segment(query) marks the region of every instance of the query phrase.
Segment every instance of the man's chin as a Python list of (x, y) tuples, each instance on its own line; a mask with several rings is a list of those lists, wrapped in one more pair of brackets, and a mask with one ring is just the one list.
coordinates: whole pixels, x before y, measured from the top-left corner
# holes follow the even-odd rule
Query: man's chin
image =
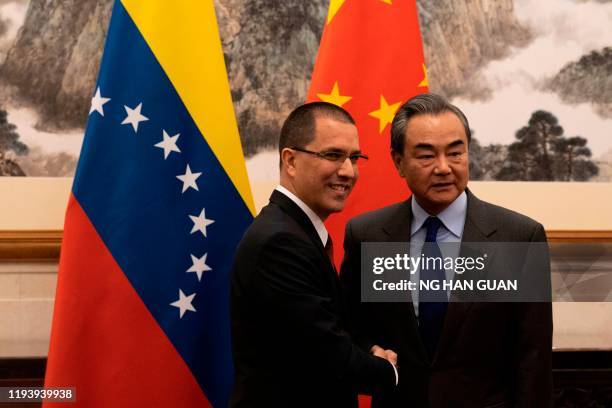
[(430, 195), (428, 198), (427, 203), (423, 203), (430, 207), (432, 211), (434, 209), (440, 211), (444, 209), (454, 202), (458, 195), (455, 190), (455, 192), (449, 192), (449, 194), (440, 194)]
[(330, 203), (330, 204), (327, 209), (329, 214), (332, 214), (340, 212), (344, 209), (347, 200), (337, 201), (335, 199), (334, 203)]
[(345, 203), (340, 204), (342, 205), (338, 205), (334, 206), (332, 210), (331, 209), (331, 213), (337, 213), (343, 211), (345, 206)]

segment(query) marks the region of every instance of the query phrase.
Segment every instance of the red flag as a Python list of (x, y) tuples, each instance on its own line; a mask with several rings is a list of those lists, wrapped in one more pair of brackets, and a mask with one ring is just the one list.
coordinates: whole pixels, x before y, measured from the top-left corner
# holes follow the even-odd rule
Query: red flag
[[(350, 112), (358, 126), (361, 150), (370, 156), (368, 163), (359, 167), (360, 179), (350, 197), (343, 212), (331, 216), (326, 223), (333, 240), (338, 243), (343, 242), (345, 225), (348, 219), (364, 212), (406, 199), (409, 194), (406, 184), (398, 175), (390, 157), (390, 125), (396, 111), (403, 103), (416, 94), (427, 92), (427, 79), (415, 0), (331, 0), (329, 12), (324, 29), (308, 95), (308, 101), (322, 100), (341, 106)], [(338, 245), (335, 254), (336, 265), (340, 263), (343, 255), (342, 246)], [(363, 407), (370, 405), (368, 399), (362, 398), (359, 405)]]
[[(332, 0), (324, 29), (308, 95), (308, 101), (321, 100), (334, 103), (349, 111), (356, 121), (359, 132), (361, 150), (371, 158), (366, 165), (359, 168), (360, 178), (348, 201), (344, 211), (328, 218), (327, 227), (335, 242), (343, 242), (346, 221), (358, 214), (406, 199), (409, 194), (406, 184), (398, 175), (390, 157), (390, 125), (396, 111), (403, 103), (416, 94), (427, 92), (427, 79), (417, 13), (416, 1), (403, 0)], [(338, 249), (335, 253), (336, 264), (341, 261), (344, 252)]]

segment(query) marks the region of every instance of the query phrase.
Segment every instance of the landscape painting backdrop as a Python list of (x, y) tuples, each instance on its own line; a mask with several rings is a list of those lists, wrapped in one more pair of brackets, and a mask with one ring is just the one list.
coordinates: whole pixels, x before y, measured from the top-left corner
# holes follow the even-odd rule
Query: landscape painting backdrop
[[(447, 96), (467, 113), (475, 138), (470, 148), (472, 180), (612, 181), (612, 0), (417, 0), (431, 91)], [(77, 162), (113, 0), (0, 0), (0, 176), (73, 176)], [(328, 5), (328, 0), (274, 2), (274, 8), (265, 0), (215, 0), (215, 4), (239, 129), (251, 179), (276, 178), (277, 166), (275, 150), (280, 124), (289, 111), (305, 99)]]

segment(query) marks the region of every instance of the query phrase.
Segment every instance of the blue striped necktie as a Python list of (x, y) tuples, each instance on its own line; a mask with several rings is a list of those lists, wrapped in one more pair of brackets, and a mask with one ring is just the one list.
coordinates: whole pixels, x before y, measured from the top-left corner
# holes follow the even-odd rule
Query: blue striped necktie
[[(423, 343), (431, 359), (433, 360), (442, 331), (443, 325), (448, 303), (447, 293), (443, 286), (446, 277), (443, 265), (443, 257), (437, 242), (437, 234), (442, 222), (436, 217), (429, 217), (423, 225), (426, 229), (426, 239), (422, 249), (423, 258), (421, 263), (420, 278), (421, 283), (419, 293), (419, 329)], [(437, 280), (439, 284), (439, 290), (430, 289), (423, 289), (426, 284)]]

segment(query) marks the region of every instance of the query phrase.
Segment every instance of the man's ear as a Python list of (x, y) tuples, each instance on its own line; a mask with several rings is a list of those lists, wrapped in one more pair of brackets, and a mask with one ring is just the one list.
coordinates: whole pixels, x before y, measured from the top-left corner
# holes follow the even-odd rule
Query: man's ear
[(288, 148), (284, 148), (281, 152), (281, 159), (282, 165), (285, 169), (285, 170), (290, 176), (294, 177), (296, 172), (295, 163), (296, 156), (294, 150)]
[(402, 165), (405, 159), (403, 155), (399, 153), (394, 150), (391, 150), (391, 157), (394, 164), (400, 176), (400, 177), (405, 178), (405, 176), (403, 173), (403, 167)]

